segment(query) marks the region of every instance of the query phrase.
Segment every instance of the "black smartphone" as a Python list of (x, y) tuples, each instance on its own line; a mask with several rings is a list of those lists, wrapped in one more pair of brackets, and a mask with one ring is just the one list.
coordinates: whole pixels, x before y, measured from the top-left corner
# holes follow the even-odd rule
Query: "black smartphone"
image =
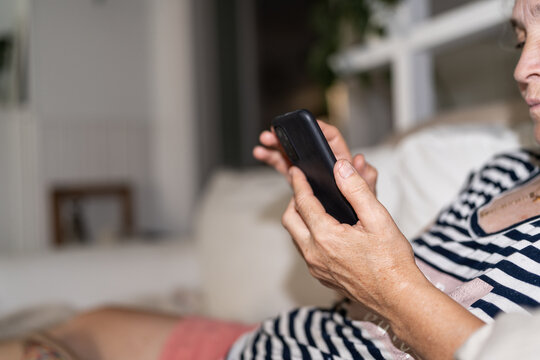
[(291, 163), (303, 171), (315, 195), (325, 208), (326, 212), (342, 223), (353, 225), (357, 223), (358, 219), (352, 207), (339, 190), (334, 178), (333, 170), (336, 159), (314, 116), (308, 110), (302, 109), (278, 116), (272, 120), (272, 127), (279, 140), (283, 151)]

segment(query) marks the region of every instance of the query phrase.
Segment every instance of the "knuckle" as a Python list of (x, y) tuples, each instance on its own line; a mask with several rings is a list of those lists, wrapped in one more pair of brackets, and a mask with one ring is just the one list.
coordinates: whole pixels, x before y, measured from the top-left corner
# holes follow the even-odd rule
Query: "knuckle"
[(317, 273), (312, 267), (308, 267), (309, 272), (312, 277), (317, 278), (319, 277), (317, 277)]
[(348, 229), (345, 226), (341, 225), (339, 226), (337, 226), (332, 233), (332, 240), (337, 240), (345, 238), (348, 234), (347, 233)]
[(281, 217), (281, 222), (284, 227), (287, 227), (290, 222), (290, 219), (292, 215), (292, 211), (293, 211), (290, 205), (285, 209), (285, 210)]
[(318, 279), (318, 280), (323, 286), (333, 289), (335, 288), (334, 284), (333, 284), (330, 282), (324, 279)]
[(272, 166), (276, 167), (283, 161), (282, 158), (281, 154), (275, 152), (270, 155), (269, 161), (272, 165)]
[(352, 196), (359, 195), (366, 193), (366, 191), (370, 191), (369, 187), (366, 181), (362, 179), (362, 180), (355, 183), (349, 190), (349, 191)]
[(315, 261), (315, 259), (312, 253), (308, 251), (304, 251), (303, 255), (305, 262), (309, 265), (310, 269), (314, 265)]
[(313, 266), (309, 266), (309, 268), (308, 269), (311, 276), (319, 280), (324, 278), (321, 273), (317, 268)]
[(286, 210), (282, 216), (281, 218), (281, 222), (282, 226), (286, 229), (288, 229), (289, 225), (288, 214), (288, 210)]
[(308, 195), (301, 191), (300, 191), (296, 193), (294, 198), (295, 200), (295, 207), (297, 211), (299, 211), (303, 208), (305, 208), (309, 200), (308, 199)]
[(326, 242), (326, 238), (325, 234), (321, 234), (319, 230), (318, 232), (316, 228), (315, 230), (315, 234), (313, 236), (314, 243), (318, 244), (320, 247), (320, 245), (325, 243)]
[(382, 206), (378, 206), (374, 209), (376, 216), (377, 216), (383, 221), (387, 222), (389, 226), (392, 222), (393, 224), (393, 221), (390, 215), (386, 209)]
[(318, 268), (320, 267), (320, 263), (318, 255), (313, 251), (310, 251), (307, 249), (303, 252), (304, 258), (305, 261), (309, 266), (314, 271), (318, 272)]
[(337, 127), (333, 125), (326, 123), (327, 131), (331, 134), (335, 134), (339, 133), (339, 131)]
[(320, 244), (318, 245), (328, 242), (329, 237), (331, 237), (334, 230), (332, 227), (332, 231), (329, 231), (325, 224), (321, 222), (316, 222), (314, 226), (313, 236), (315, 243)]

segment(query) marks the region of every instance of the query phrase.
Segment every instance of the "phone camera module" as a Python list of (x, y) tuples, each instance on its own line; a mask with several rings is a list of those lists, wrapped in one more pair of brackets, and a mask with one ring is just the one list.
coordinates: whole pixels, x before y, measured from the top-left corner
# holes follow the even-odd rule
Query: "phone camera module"
[(285, 132), (281, 127), (275, 127), (275, 131), (278, 138), (285, 152), (291, 161), (294, 162), (298, 159), (298, 156), (292, 145), (289, 140), (288, 137)]

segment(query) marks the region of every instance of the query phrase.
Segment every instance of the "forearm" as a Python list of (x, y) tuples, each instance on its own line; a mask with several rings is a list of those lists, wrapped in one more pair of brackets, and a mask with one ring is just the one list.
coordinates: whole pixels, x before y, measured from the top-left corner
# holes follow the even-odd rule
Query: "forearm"
[(414, 288), (405, 289), (401, 297), (395, 297), (392, 303), (388, 305), (384, 315), (389, 321), (396, 336), (406, 343), (421, 357), (425, 359), (452, 359), (455, 352), (475, 330), (481, 327), (484, 323), (459, 304), (429, 283), (427, 279), (414, 284)]
[(339, 160), (334, 168), (336, 183), (359, 217), (359, 222), (353, 226), (341, 224), (327, 214), (319, 201), (315, 198), (306, 178), (299, 169), (291, 168), (290, 174), (295, 195), (284, 214), (282, 221), (308, 265), (311, 274), (324, 284), (355, 300), (388, 320), (395, 334), (425, 359), (450, 359), (456, 350), (474, 330), (483, 324), (460, 305), (432, 285), (417, 267), (411, 245), (399, 230), (386, 210), (376, 199), (366, 182), (347, 161)]

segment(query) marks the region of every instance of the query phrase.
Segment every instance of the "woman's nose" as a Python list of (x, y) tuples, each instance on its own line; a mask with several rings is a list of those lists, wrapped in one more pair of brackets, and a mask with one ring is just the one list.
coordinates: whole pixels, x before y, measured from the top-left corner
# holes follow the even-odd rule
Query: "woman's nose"
[(514, 78), (518, 83), (522, 87), (528, 85), (532, 80), (536, 80), (540, 79), (540, 42), (536, 42), (532, 43), (530, 41), (523, 46), (522, 52), (517, 65), (514, 72)]

